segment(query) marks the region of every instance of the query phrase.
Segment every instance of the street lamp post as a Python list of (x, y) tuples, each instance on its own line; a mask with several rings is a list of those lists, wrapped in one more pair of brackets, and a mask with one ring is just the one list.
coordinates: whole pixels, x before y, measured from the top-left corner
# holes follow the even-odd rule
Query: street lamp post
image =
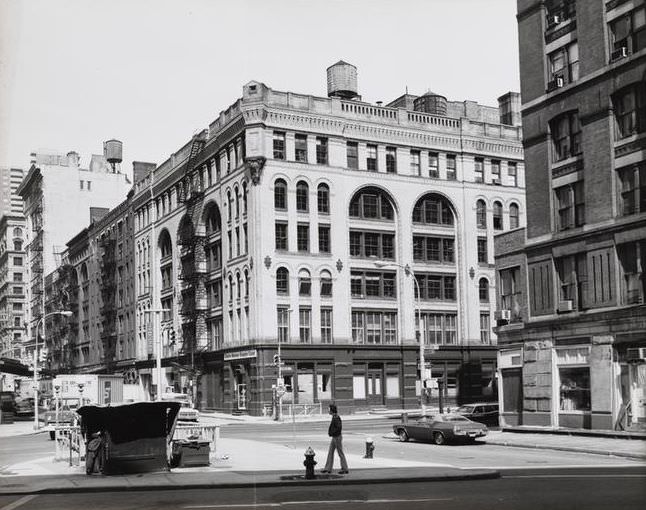
[[(38, 350), (38, 333), (41, 323), (48, 317), (56, 315), (61, 315), (67, 317), (74, 315), (71, 311), (64, 310), (62, 311), (56, 311), (48, 313), (39, 318), (35, 330), (35, 346), (33, 360), (33, 373), (34, 395), (34, 430), (39, 430), (39, 424), (38, 415), (39, 408), (38, 383), (38, 359), (39, 355)], [(45, 331), (43, 328), (43, 344), (45, 344)]]
[(403, 265), (396, 262), (383, 262), (375, 261), (374, 265), (379, 268), (383, 268), (389, 266), (395, 266), (403, 269), (405, 273), (412, 278), (416, 291), (417, 297), (415, 302), (417, 317), (418, 328), (416, 328), (416, 338), (419, 344), (420, 376), (420, 400), (422, 417), (426, 415), (426, 409), (424, 389), (425, 371), (425, 355), (424, 351), (425, 347), (421, 332), (422, 325), (421, 316), (421, 306), (420, 302), (421, 296), (419, 286), (419, 284), (413, 271), (409, 264)]
[[(284, 385), (282, 374), (282, 362), (281, 345), (282, 341), (279, 335), (277, 345), (277, 356), (278, 372), (276, 386), (276, 393), (278, 397), (277, 420), (278, 421), (282, 420), (282, 398), (285, 390)], [(288, 317), (288, 326), (287, 331), (288, 336), (287, 341), (289, 341), (291, 321), (291, 317), (292, 309), (291, 308), (284, 310)]]

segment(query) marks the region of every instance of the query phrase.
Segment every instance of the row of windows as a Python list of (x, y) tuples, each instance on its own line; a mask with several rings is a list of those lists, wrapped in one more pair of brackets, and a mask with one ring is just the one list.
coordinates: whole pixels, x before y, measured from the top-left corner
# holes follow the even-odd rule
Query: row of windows
[[(486, 204), (484, 200), (478, 200), (476, 203), (476, 221), (478, 229), (487, 229), (487, 217)], [(503, 230), (503, 207), (502, 203), (498, 201), (494, 201), (493, 206), (493, 226), (494, 230)], [(518, 228), (520, 223), (519, 220), (520, 211), (519, 206), (515, 203), (511, 203), (509, 207), (509, 217), (510, 229)]]
[[(296, 246), (298, 252), (307, 253), (311, 252), (310, 235), (310, 227), (309, 223), (299, 223), (297, 225), (297, 241)], [(289, 251), (288, 226), (288, 222), (275, 222), (275, 249), (278, 251)], [(331, 229), (330, 225), (322, 224), (318, 224), (318, 253), (330, 253), (331, 249)]]
[[(288, 209), (287, 194), (287, 183), (282, 179), (277, 179), (274, 184), (274, 205), (275, 209), (285, 211)], [(299, 181), (296, 186), (296, 210), (299, 212), (309, 212), (309, 185), (303, 181)], [(329, 195), (329, 188), (327, 184), (319, 184), (317, 188), (317, 209), (319, 214), (330, 214)]]
[[(407, 174), (432, 178), (440, 178), (440, 153), (431, 151), (426, 154), (425, 161), (422, 161), (422, 151), (418, 149), (405, 150), (409, 157), (409, 168)], [(294, 161), (308, 163), (310, 159), (308, 151), (308, 134), (295, 134)], [(387, 173), (395, 174), (399, 172), (398, 165), (401, 161), (398, 157), (398, 151), (404, 150), (391, 146), (385, 146), (385, 169)], [(379, 172), (378, 145), (367, 143), (365, 150), (365, 165), (362, 167), (371, 172)], [(273, 159), (286, 160), (286, 132), (273, 131)], [(359, 169), (359, 142), (349, 141), (346, 144), (346, 166), (350, 169)], [(328, 139), (324, 137), (316, 137), (316, 164), (328, 164)], [(457, 179), (457, 156), (453, 154), (444, 154), (446, 180), (453, 180)], [(491, 160), (493, 183), (500, 183), (500, 172), (501, 162), (497, 160)], [(508, 173), (512, 185), (518, 186), (516, 162), (508, 162)], [(482, 170), (478, 174), (478, 162), (484, 160), (476, 160), (476, 182), (484, 182)]]
[[(284, 267), (279, 267), (276, 272), (276, 293), (283, 296), (289, 295), (289, 284), (290, 278), (288, 269)], [(308, 297), (312, 295), (312, 281), (310, 273), (305, 269), (301, 269), (298, 275), (298, 292), (299, 296)], [(329, 271), (322, 271), (319, 278), (320, 284), (319, 295), (322, 297), (332, 297), (333, 286), (332, 277)]]

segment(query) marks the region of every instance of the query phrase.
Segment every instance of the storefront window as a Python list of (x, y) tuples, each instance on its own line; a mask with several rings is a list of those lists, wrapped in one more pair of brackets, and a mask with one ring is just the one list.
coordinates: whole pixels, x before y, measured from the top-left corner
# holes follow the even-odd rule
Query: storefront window
[(353, 399), (366, 399), (365, 382), (365, 375), (353, 375)]
[(589, 367), (559, 367), (560, 387), (560, 410), (565, 411), (590, 411), (591, 407), (590, 400), (590, 376)]
[(396, 375), (387, 375), (386, 380), (386, 396), (389, 398), (396, 398), (400, 397), (399, 384), (399, 377)]

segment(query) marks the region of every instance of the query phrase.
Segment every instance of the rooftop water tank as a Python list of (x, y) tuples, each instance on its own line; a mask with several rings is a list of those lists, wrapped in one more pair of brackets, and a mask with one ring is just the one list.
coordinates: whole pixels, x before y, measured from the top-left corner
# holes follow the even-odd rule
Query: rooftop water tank
[(353, 99), (358, 97), (357, 76), (357, 68), (353, 65), (340, 60), (340, 61), (327, 68), (327, 81), (328, 97), (339, 97), (343, 99)]
[(434, 93), (430, 91), (414, 100), (414, 110), (417, 111), (440, 116), (447, 116), (447, 101), (446, 97)]
[(122, 142), (116, 139), (112, 139), (104, 142), (104, 156), (108, 162), (112, 165), (114, 171), (116, 164), (120, 164), (122, 161)]

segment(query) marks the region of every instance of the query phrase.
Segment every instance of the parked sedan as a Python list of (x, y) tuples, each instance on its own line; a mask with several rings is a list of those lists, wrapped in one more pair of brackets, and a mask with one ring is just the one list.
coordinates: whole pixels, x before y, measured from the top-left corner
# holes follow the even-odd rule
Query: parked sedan
[(420, 441), (431, 441), (437, 445), (441, 445), (448, 441), (456, 441), (460, 440), (464, 441), (473, 442), (476, 438), (483, 437), (488, 433), (487, 427), (483, 424), (474, 422), (462, 416), (455, 414), (439, 414), (428, 417), (423, 417), (413, 422), (398, 424), (393, 426), (394, 433), (399, 436), (400, 441), (406, 441), (413, 439)]

